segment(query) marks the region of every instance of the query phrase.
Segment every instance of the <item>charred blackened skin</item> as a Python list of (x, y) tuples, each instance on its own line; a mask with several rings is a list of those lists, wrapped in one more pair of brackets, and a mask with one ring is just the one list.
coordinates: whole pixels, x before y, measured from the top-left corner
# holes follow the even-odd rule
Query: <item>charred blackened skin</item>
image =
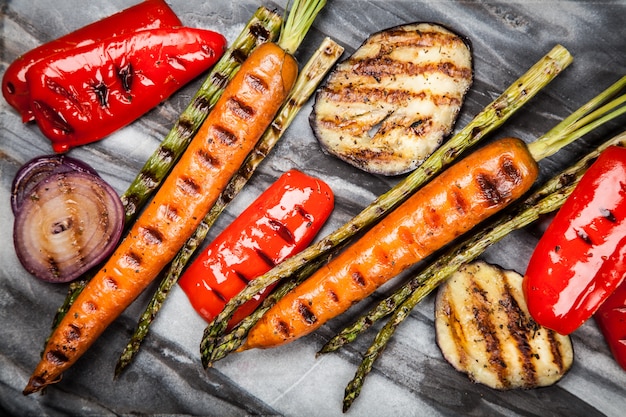
[(119, 69), (118, 76), (122, 84), (123, 88), (126, 92), (130, 92), (132, 85), (134, 75), (132, 66), (130, 63), (125, 66)]
[(313, 312), (302, 302), (299, 302), (298, 307), (298, 311), (301, 316), (306, 323), (310, 325), (314, 324), (317, 320), (317, 318)]
[(109, 90), (108, 87), (103, 83), (101, 82), (93, 86), (94, 93), (95, 93), (97, 97), (101, 107), (108, 107)]
[(270, 227), (287, 243), (292, 244), (296, 241), (291, 231), (286, 227), (286, 225), (279, 221), (273, 220), (275, 219), (270, 219), (269, 222)]

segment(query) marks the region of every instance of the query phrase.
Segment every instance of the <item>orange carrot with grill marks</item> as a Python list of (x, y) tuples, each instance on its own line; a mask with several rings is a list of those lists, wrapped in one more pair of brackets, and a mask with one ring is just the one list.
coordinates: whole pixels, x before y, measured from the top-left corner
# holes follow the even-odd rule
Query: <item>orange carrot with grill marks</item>
[(315, 17), (325, 2), (315, 1), (304, 2), (296, 1), (287, 19), (293, 24), (293, 29), (283, 31), (278, 43), (264, 43), (254, 50), (231, 81), (181, 158), (158, 192), (111, 257), (86, 286), (48, 340), (41, 359), (24, 390), (25, 395), (38, 391), (60, 379), (62, 373), (71, 366), (158, 275), (173, 258), (191, 235), (270, 124), (295, 82), (299, 67), (292, 55)]
[(518, 198), (530, 189), (538, 174), (537, 164), (524, 142), (518, 139), (506, 138), (492, 143), (471, 154), (439, 175), (382, 220), (362, 237), (284, 297), (266, 313), (250, 331), (241, 349), (266, 348), (284, 344), (313, 331), (329, 320), (337, 316), (407, 268), (425, 258)]

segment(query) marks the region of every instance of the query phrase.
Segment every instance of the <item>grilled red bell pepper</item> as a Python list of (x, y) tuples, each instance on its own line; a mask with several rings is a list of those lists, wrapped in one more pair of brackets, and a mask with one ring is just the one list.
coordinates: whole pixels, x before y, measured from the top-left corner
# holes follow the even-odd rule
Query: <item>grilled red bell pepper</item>
[(221, 34), (208, 30), (179, 27), (144, 30), (107, 39), (103, 41), (53, 55), (33, 65), (27, 74), (31, 100), (31, 107), (40, 130), (51, 142), (55, 152), (64, 152), (75, 146), (99, 140), (136, 119), (168, 97), (181, 87), (211, 67), (222, 55), (226, 46), (226, 40)]
[(626, 281), (623, 281), (618, 287), (600, 307), (594, 316), (595, 321), (602, 332), (613, 355), (618, 364), (626, 371)]
[(593, 315), (599, 307), (623, 280), (626, 272), (626, 148), (610, 147), (602, 153), (590, 167), (568, 199), (557, 213), (540, 240), (531, 257), (523, 282), (523, 287), (529, 311), (539, 324), (566, 335), (572, 332)]
[[(209, 245), (194, 261), (180, 278), (179, 284), (186, 294), (195, 310), (207, 321), (213, 319), (223, 308), (226, 302), (243, 289), (248, 282), (268, 271), (278, 263), (304, 249), (312, 240), (327, 219), (334, 207), (334, 196), (328, 185), (321, 181), (296, 170), (290, 170), (284, 174), (262, 194), (244, 211), (217, 237)], [(253, 311), (271, 289), (268, 288), (238, 309), (228, 325), (234, 325)]]
[(101, 41), (107, 38), (132, 33), (140, 30), (182, 26), (181, 21), (164, 0), (146, 0), (113, 15), (90, 24), (75, 31), (30, 50), (15, 60), (6, 70), (2, 79), (2, 92), (7, 102), (19, 112), (24, 122), (33, 121), (33, 115), (30, 109), (30, 98), (26, 78), (26, 72), (36, 63), (54, 54)]

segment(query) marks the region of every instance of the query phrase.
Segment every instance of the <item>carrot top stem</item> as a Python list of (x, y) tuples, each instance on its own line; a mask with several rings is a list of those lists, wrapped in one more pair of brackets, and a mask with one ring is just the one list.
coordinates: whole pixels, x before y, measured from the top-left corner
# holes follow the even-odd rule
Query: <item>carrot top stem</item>
[(326, 0), (294, 0), (292, 7), (287, 13), (287, 17), (284, 20), (284, 25), (278, 41), (278, 45), (289, 54), (294, 54), (300, 45), (318, 14), (326, 4)]
[(626, 102), (626, 95), (622, 95), (607, 103), (606, 102), (622, 90), (626, 85), (626, 75), (570, 115), (552, 129), (533, 142), (528, 145), (529, 150), (537, 162), (552, 155), (562, 148), (588, 133), (607, 121), (617, 117), (626, 112), (626, 106), (622, 105)]

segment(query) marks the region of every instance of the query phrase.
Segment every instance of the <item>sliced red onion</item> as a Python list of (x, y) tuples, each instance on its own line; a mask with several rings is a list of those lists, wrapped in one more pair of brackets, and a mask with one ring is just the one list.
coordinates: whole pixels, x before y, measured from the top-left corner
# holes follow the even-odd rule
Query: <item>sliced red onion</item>
[(30, 160), (19, 169), (12, 183), (11, 202), (11, 206), (14, 214), (16, 214), (25, 196), (29, 194), (38, 183), (53, 173), (73, 171), (77, 171), (88, 172), (94, 175), (99, 175), (93, 168), (84, 162), (65, 155), (55, 154), (36, 157)]
[(24, 197), (15, 216), (14, 231), (14, 242), (17, 255), (24, 268), (37, 277), (46, 281), (58, 283), (72, 281), (99, 263), (113, 251), (121, 236), (124, 222), (124, 210), (120, 198), (112, 187), (98, 176), (84, 171), (71, 170), (66, 172), (56, 172), (41, 180)]

